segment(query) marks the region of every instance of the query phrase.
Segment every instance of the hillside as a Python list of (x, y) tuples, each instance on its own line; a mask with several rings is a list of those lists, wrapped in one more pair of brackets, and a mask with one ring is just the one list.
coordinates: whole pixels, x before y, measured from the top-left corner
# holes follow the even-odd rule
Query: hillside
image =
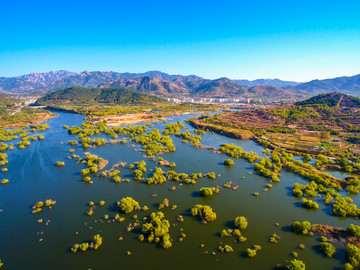
[(329, 92), (329, 93), (317, 95), (306, 100), (295, 103), (295, 105), (306, 105), (319, 104), (326, 105), (330, 107), (338, 106), (341, 107), (352, 107), (356, 108), (360, 107), (360, 98), (355, 97), (340, 93), (336, 92)]
[(246, 88), (237, 84), (229, 79), (225, 78), (221, 78), (216, 80), (210, 80), (200, 79), (193, 81), (183, 81), (179, 78), (172, 82), (147, 76), (142, 78), (132, 79), (120, 79), (99, 85), (99, 87), (109, 87), (113, 88), (118, 87), (126, 87), (139, 92), (170, 97), (191, 96), (196, 96), (217, 97), (237, 95), (245, 93)]
[(173, 93), (188, 93), (188, 90), (186, 86), (161, 79), (147, 76), (146, 77), (131, 79), (120, 79), (101, 84), (97, 87), (104, 88), (128, 88), (135, 91), (140, 92), (156, 95), (165, 95)]
[(341, 92), (354, 95), (356, 96), (360, 96), (360, 74), (355, 76), (347, 77), (339, 77), (331, 79), (319, 80), (315, 80), (305, 83), (289, 88), (291, 90), (302, 90), (313, 94), (327, 92), (332, 91)]
[[(210, 97), (232, 97), (241, 95), (245, 93), (247, 89), (246, 87), (242, 86), (227, 78), (221, 78), (214, 80), (206, 80), (191, 82), (192, 95), (201, 97), (203, 96)], [(190, 83), (186, 84), (189, 88)]]
[(101, 105), (150, 105), (158, 103), (163, 103), (168, 101), (161, 98), (147, 95), (140, 93), (135, 92), (128, 89), (122, 88), (115, 89), (111, 88), (92, 88), (74, 87), (64, 89), (53, 92), (41, 98), (36, 101), (36, 105), (40, 105), (54, 107), (63, 107), (63, 105), (83, 105), (96, 106), (97, 104)]

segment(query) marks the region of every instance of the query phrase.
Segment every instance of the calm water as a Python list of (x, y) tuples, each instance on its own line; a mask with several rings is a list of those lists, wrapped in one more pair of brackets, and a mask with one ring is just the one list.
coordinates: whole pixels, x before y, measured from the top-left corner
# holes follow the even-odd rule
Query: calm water
[[(74, 148), (76, 154), (83, 156), (84, 151), (81, 146), (71, 147), (67, 141), (76, 139), (63, 129), (63, 125), (80, 125), (83, 120), (83, 116), (60, 112), (59, 116), (48, 121), (51, 129), (44, 132), (45, 140), (41, 142), (32, 142), (31, 146), (23, 150), (8, 151), (9, 158), (8, 173), (3, 175), (0, 171), (0, 179), (9, 178), (10, 184), (0, 187), (0, 240), (0, 259), (5, 263), (3, 269), (50, 269), (55, 270), (72, 269), (76, 270), (135, 269), (153, 269), (157, 268), (188, 269), (272, 269), (278, 264), (286, 264), (286, 260), (291, 260), (291, 251), (299, 252), (299, 258), (305, 262), (307, 269), (339, 269), (344, 263), (344, 251), (340, 248), (332, 259), (326, 258), (317, 252), (316, 246), (320, 239), (296, 235), (289, 231), (289, 225), (294, 221), (308, 220), (312, 223), (319, 223), (340, 226), (347, 226), (351, 223), (359, 225), (359, 221), (350, 218), (342, 219), (328, 215), (331, 209), (322, 203), (322, 199), (315, 199), (321, 205), (318, 211), (308, 211), (299, 206), (300, 201), (291, 196), (291, 189), (294, 182), (307, 183), (296, 175), (283, 171), (280, 184), (273, 184), (273, 189), (265, 194), (261, 193), (267, 183), (266, 179), (253, 173), (252, 165), (243, 160), (235, 160), (235, 165), (231, 168), (227, 168), (222, 165), (227, 156), (202, 149), (196, 149), (188, 144), (183, 144), (179, 138), (172, 136), (177, 152), (162, 155), (166, 160), (177, 163), (176, 171), (190, 174), (196, 172), (215, 172), (222, 175), (215, 180), (201, 179), (194, 185), (181, 185), (170, 181), (161, 185), (148, 185), (136, 182), (116, 184), (112, 181), (92, 176), (93, 184), (87, 184), (82, 181), (79, 173), (85, 166), (67, 158), (69, 149)], [(146, 204), (151, 210), (137, 213), (140, 220), (152, 212), (158, 210), (158, 204), (165, 198), (170, 199), (170, 205), (177, 204), (177, 210), (162, 209), (170, 223), (176, 225), (171, 227), (170, 234), (174, 240), (172, 249), (166, 250), (138, 240), (139, 231), (126, 232), (127, 224), (135, 222), (131, 215), (121, 215), (127, 217), (123, 223), (105, 221), (103, 217), (107, 213), (111, 220), (118, 213), (116, 202), (125, 196), (131, 196), (142, 205)], [(109, 161), (107, 168), (122, 161), (130, 163), (144, 159), (141, 154), (125, 144), (108, 145), (86, 150)], [(224, 228), (229, 228), (229, 224), (239, 215), (246, 216), (250, 224), (243, 234), (249, 240), (244, 243), (234, 243), (235, 238), (221, 238), (218, 233)], [(253, 151), (262, 155), (263, 148), (251, 141), (240, 141), (214, 134), (208, 133), (202, 138), (202, 144), (217, 147), (222, 143), (234, 143), (242, 147), (247, 151)], [(190, 208), (198, 203), (211, 205), (217, 215), (217, 221), (203, 225), (197, 218), (190, 217)], [(91, 240), (96, 233), (103, 235), (103, 245), (97, 250), (90, 250), (73, 254), (69, 250), (73, 244)], [(200, 198), (197, 191), (202, 187), (220, 186), (229, 181), (238, 184), (240, 188), (236, 191), (222, 188), (220, 193), (210, 198)], [(45, 209), (40, 213), (33, 215), (31, 207), (36, 201), (50, 199), (58, 201), (52, 209)], [(211, 255), (212, 251), (217, 249), (220, 241), (233, 247), (235, 253)], [(263, 248), (255, 258), (250, 259), (244, 256), (244, 252), (254, 244), (260, 244)], [(97, 206), (92, 217), (86, 216), (89, 201), (97, 202), (104, 199), (107, 204), (103, 207)], [(282, 237), (278, 244), (273, 244), (268, 241), (273, 232)], [(182, 242), (177, 241), (182, 227), (188, 237)], [(120, 176), (131, 178), (131, 172), (126, 168), (122, 168)], [(146, 159), (148, 171), (158, 166), (149, 159)], [(169, 122), (184, 120), (191, 115), (173, 117)], [(57, 161), (65, 161), (65, 167), (59, 169), (53, 165)], [(176, 218), (180, 213), (185, 219), (183, 223), (177, 223)], [(301, 251), (298, 247), (299, 243), (305, 243), (306, 249)], [(163, 129), (166, 124), (155, 124), (154, 128)], [(38, 218), (45, 220), (43, 224), (35, 223)], [(255, 192), (259, 192), (261, 196), (255, 197), (251, 195)], [(170, 191), (171, 186), (177, 186), (176, 191)], [(126, 256), (126, 251), (131, 251), (131, 256)], [(50, 220), (49, 226), (45, 225), (46, 220)], [(200, 244), (205, 244), (205, 248), (200, 248)], [(280, 223), (279, 227), (274, 226), (276, 222)], [(192, 127), (185, 125), (192, 132)], [(158, 194), (157, 198), (151, 195)], [(124, 239), (119, 241), (121, 235)]]

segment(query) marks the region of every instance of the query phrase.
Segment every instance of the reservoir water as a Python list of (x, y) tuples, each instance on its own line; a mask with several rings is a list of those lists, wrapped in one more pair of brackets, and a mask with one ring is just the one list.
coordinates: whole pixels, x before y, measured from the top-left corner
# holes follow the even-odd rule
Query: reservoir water
[[(0, 173), (0, 179), (10, 179), (10, 184), (0, 186), (0, 258), (4, 264), (2, 269), (9, 270), (33, 269), (40, 270), (44, 269), (61, 270), (68, 269), (81, 270), (136, 269), (272, 269), (279, 264), (286, 265), (292, 258), (291, 254), (294, 250), (306, 264), (306, 269), (339, 269), (345, 262), (343, 248), (339, 248), (331, 260), (318, 252), (316, 247), (320, 242), (317, 237), (301, 236), (290, 232), (289, 227), (292, 222), (306, 220), (316, 223), (345, 227), (352, 223), (359, 225), (359, 221), (351, 218), (339, 218), (330, 215), (330, 206), (325, 206), (322, 198), (315, 198), (321, 207), (316, 211), (302, 209), (300, 201), (291, 195), (293, 183), (309, 183), (298, 176), (283, 170), (279, 183), (266, 193), (262, 193), (269, 180), (254, 173), (253, 166), (245, 160), (236, 160), (233, 168), (225, 167), (222, 162), (229, 157), (182, 143), (180, 138), (171, 135), (176, 147), (176, 152), (160, 155), (165, 159), (176, 164), (176, 171), (189, 174), (213, 172), (222, 176), (214, 180), (200, 179), (193, 186), (169, 181), (160, 185), (148, 185), (142, 182), (116, 183), (106, 178), (91, 176), (94, 184), (86, 184), (80, 176), (80, 171), (86, 166), (68, 158), (70, 149), (75, 149), (75, 153), (83, 158), (85, 151), (95, 154), (109, 161), (106, 170), (120, 162), (131, 163), (142, 160), (146, 160), (148, 176), (158, 164), (142, 156), (140, 144), (131, 149), (128, 143), (102, 146), (83, 150), (81, 146), (71, 146), (66, 142), (77, 139), (65, 130), (62, 125), (80, 125), (84, 120), (83, 116), (58, 111), (59, 116), (46, 121), (52, 128), (42, 133), (46, 140), (31, 142), (31, 146), (23, 150), (8, 151), (8, 173)], [(154, 211), (158, 211), (159, 203), (165, 198), (178, 206), (176, 210), (162, 209), (171, 224), (170, 233), (174, 246), (166, 250), (153, 244), (138, 241), (139, 229), (127, 232), (127, 224), (134, 223), (133, 214), (121, 215), (126, 218), (124, 222), (112, 222), (118, 212), (116, 202), (127, 195), (150, 208), (147, 212), (140, 211), (136, 213), (140, 221)], [(203, 136), (201, 144), (218, 148), (223, 143), (233, 143), (248, 151), (253, 151), (264, 157), (263, 148), (252, 141), (241, 141), (214, 134), (208, 133)], [(250, 225), (242, 233), (248, 240), (244, 243), (234, 242), (235, 237), (220, 237), (221, 229), (232, 228), (232, 223), (236, 216), (246, 216)], [(204, 224), (190, 214), (190, 209), (196, 204), (206, 204), (211, 206), (217, 215), (216, 221)], [(103, 237), (103, 245), (97, 250), (71, 253), (70, 249), (73, 244), (91, 240), (96, 233)], [(219, 193), (209, 198), (198, 197), (199, 188), (222, 186), (229, 181), (239, 186), (238, 190), (222, 188)], [(55, 200), (56, 205), (37, 214), (32, 214), (32, 207), (36, 201)], [(247, 258), (244, 251), (257, 243), (263, 247), (255, 258)], [(93, 216), (87, 217), (88, 201), (99, 203), (100, 199), (106, 201), (105, 207), (96, 206)], [(227, 254), (218, 252), (219, 243), (232, 245), (234, 252)], [(193, 115), (173, 116), (167, 123), (182, 121)], [(127, 168), (120, 168), (122, 178), (132, 178), (132, 172)], [(278, 244), (270, 243), (269, 237), (274, 233), (282, 236)], [(178, 242), (181, 228), (187, 236), (183, 242)], [(161, 131), (167, 125), (162, 122), (153, 126)], [(56, 161), (64, 161), (66, 166), (58, 168), (54, 166)], [(184, 223), (177, 222), (177, 215), (184, 215)], [(186, 128), (192, 133), (194, 128), (185, 123)], [(300, 243), (305, 243), (306, 250), (299, 249)], [(44, 219), (43, 224), (37, 224), (37, 219)], [(174, 186), (178, 187), (174, 192), (169, 189)], [(261, 194), (257, 197), (253, 196), (254, 191)], [(104, 219), (105, 214), (110, 216), (109, 220)]]

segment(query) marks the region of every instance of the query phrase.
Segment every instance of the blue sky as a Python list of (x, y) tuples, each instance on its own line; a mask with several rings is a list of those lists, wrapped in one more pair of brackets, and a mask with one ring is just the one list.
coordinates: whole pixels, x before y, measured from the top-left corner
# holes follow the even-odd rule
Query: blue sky
[(350, 76), (360, 73), (360, 1), (307, 0), (267, 1), (263, 0), (211, 1), (161, 1), (157, 0), (141, 1), (91, 1), (64, 0), (60, 1), (36, 1), (0, 0), (0, 76), (16, 76), (28, 73), (64, 69), (77, 72), (85, 70), (94, 70), (128, 72), (144, 72), (150, 70), (159, 70), (172, 74), (194, 74), (207, 78), (228, 77), (234, 79), (278, 78), (286, 80), (304, 81), (342, 76)]

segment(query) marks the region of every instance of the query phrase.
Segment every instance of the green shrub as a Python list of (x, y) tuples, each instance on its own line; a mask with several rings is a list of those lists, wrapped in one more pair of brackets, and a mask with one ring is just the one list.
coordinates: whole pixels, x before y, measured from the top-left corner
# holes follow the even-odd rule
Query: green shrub
[(291, 270), (305, 270), (305, 263), (300, 260), (295, 259), (290, 261), (289, 265), (287, 265), (286, 269)]
[(352, 224), (350, 224), (347, 229), (347, 231), (350, 235), (355, 236), (356, 236), (360, 237), (360, 226)]
[(318, 247), (320, 251), (321, 252), (326, 256), (330, 258), (331, 257), (332, 257), (336, 250), (334, 246), (331, 243), (327, 242), (324, 242), (320, 243), (319, 247)]

